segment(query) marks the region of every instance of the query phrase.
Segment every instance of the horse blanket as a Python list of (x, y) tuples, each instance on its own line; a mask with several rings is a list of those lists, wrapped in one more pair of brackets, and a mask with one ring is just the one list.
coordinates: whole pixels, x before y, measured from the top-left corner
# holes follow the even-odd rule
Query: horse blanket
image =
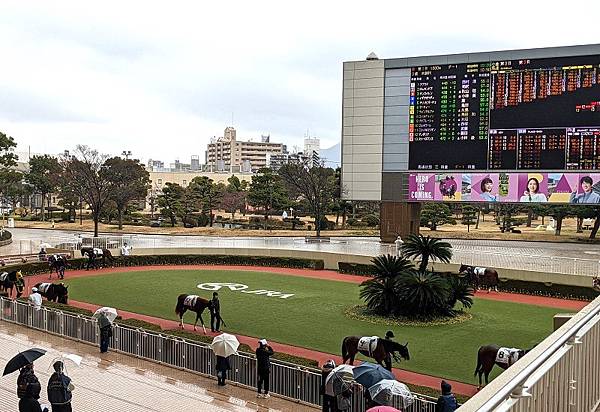
[(199, 296), (195, 295), (188, 295), (184, 300), (184, 304), (183, 302), (184, 307), (190, 308), (194, 308), (197, 300)]
[(44, 294), (47, 293), (48, 288), (50, 287), (51, 283), (42, 283), (38, 286), (38, 290), (39, 292)]
[(8, 272), (4, 272), (0, 274), (0, 282), (4, 282), (7, 278), (8, 276)]
[(499, 363), (511, 365), (515, 363), (519, 358), (519, 353), (520, 349), (516, 348), (511, 348), (501, 347), (498, 351), (495, 362)]
[(103, 250), (100, 248), (93, 248), (93, 252), (95, 256), (103, 256)]
[(372, 355), (372, 352), (376, 349), (379, 337), (377, 336), (373, 336), (371, 337), (362, 337), (359, 341), (357, 347), (358, 351), (364, 351)]
[(484, 267), (474, 267), (473, 271), (476, 276), (481, 277), (485, 275), (485, 272), (486, 268)]

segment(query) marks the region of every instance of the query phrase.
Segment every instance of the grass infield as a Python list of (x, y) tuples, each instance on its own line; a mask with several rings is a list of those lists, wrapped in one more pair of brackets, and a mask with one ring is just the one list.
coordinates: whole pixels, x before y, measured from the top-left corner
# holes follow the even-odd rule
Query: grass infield
[[(383, 336), (389, 327), (345, 317), (344, 311), (351, 306), (363, 303), (358, 297), (359, 288), (356, 284), (258, 272), (221, 270), (156, 270), (102, 275), (65, 280), (70, 286), (68, 296), (72, 299), (167, 319), (178, 320), (174, 310), (177, 296), (182, 293), (196, 294), (208, 298), (212, 296), (212, 291), (198, 289), (197, 284), (209, 282), (247, 284), (247, 291), (266, 290), (295, 295), (284, 299), (226, 289), (220, 288), (221, 314), (228, 326), (227, 331), (252, 336), (258, 336), (283, 343), (341, 355), (341, 341), (346, 335)], [(411, 360), (394, 365), (408, 370), (474, 384), (473, 374), (478, 346), (491, 343), (520, 348), (533, 346), (552, 332), (552, 316), (565, 310), (514, 303), (477, 299), (471, 311), (472, 319), (458, 324), (431, 326), (406, 326), (392, 327), (398, 342), (409, 342)], [(195, 314), (187, 312), (183, 321), (193, 323)], [(203, 316), (206, 323), (211, 321), (207, 310)]]

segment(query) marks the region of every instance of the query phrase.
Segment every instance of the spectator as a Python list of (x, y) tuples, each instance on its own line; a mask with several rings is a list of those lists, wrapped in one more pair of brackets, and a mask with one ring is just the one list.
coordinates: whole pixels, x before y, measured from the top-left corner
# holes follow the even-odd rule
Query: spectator
[(112, 330), (112, 325), (108, 318), (104, 314), (100, 314), (98, 318), (98, 325), (100, 329), (100, 352), (105, 353), (108, 351), (109, 343), (113, 333)]
[(442, 395), (438, 398), (435, 410), (437, 412), (454, 412), (457, 408), (457, 402), (455, 396), (451, 391), (452, 387), (446, 381), (442, 380), (441, 385)]
[(323, 397), (323, 403), (322, 412), (335, 412), (335, 404), (336, 400), (334, 396), (329, 395), (325, 393), (326, 380), (331, 371), (336, 367), (334, 360), (328, 360), (322, 367), (321, 371), (322, 373), (320, 392)]
[[(259, 342), (259, 346), (256, 350), (257, 368), (257, 377), (258, 375), (257, 386), (258, 391), (257, 398), (269, 398), (269, 385), (270, 363), (270, 358), (274, 353), (273, 349), (269, 346), (267, 340), (262, 338)], [(264, 383), (264, 394), (261, 393), (261, 389)]]
[(227, 357), (217, 356), (216, 368), (217, 372), (218, 384), (220, 386), (225, 386), (225, 382), (227, 375), (227, 371), (232, 369), (231, 368), (229, 360), (229, 357)]
[(220, 304), (217, 292), (213, 292), (212, 305), (212, 309), (210, 310), (211, 318), (211, 328), (212, 332), (218, 332), (220, 329), (220, 324), (221, 320), (220, 315)]
[(19, 399), (19, 412), (47, 412), (47, 409), (42, 410), (38, 400), (41, 390), (41, 386), (39, 381), (34, 372), (34, 368), (33, 363), (31, 363), (21, 368), (19, 376), (17, 380), (17, 395)]
[(39, 260), (42, 261), (46, 260), (47, 253), (45, 247), (41, 247), (38, 256), (39, 256)]
[(132, 248), (132, 246), (130, 246), (126, 243), (125, 242), (121, 248), (121, 255), (124, 256), (129, 256)]
[(64, 364), (60, 361), (56, 361), (53, 365), (55, 371), (51, 376), (48, 382), (47, 391), (48, 395), (48, 399), (51, 404), (52, 412), (72, 412), (71, 402), (72, 396), (72, 391), (74, 388), (70, 378), (63, 373)]
[(29, 303), (34, 306), (35, 310), (40, 310), (42, 305), (42, 297), (37, 288), (33, 287), (31, 290), (32, 293), (29, 295), (28, 300)]

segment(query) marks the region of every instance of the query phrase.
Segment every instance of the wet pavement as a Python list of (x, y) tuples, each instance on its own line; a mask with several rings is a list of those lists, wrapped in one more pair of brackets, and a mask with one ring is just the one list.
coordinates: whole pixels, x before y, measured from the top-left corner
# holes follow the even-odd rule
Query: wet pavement
[[(101, 355), (95, 346), (79, 343), (5, 322), (0, 322), (0, 365), (2, 369), (8, 360), (17, 353), (32, 347), (40, 347), (48, 350), (47, 354), (35, 362), (35, 372), (42, 385), (41, 403), (46, 403), (46, 385), (53, 370), (51, 364), (64, 353), (76, 353), (84, 358), (80, 367), (65, 359), (67, 375), (71, 377), (75, 386), (73, 393), (73, 410), (84, 412), (125, 411), (131, 412), (146, 411), (163, 411), (184, 410), (221, 412), (230, 411), (242, 412), (249, 411), (287, 411), (292, 412), (315, 411), (319, 409), (302, 405), (276, 397), (268, 399), (257, 399), (253, 390), (228, 383), (225, 387), (216, 386), (216, 380), (113, 352)], [(16, 381), (18, 373), (0, 378), (0, 411), (17, 411)]]

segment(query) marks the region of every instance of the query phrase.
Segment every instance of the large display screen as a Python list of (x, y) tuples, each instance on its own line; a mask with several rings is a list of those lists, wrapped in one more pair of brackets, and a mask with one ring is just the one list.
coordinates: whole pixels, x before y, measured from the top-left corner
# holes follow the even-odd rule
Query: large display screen
[(600, 56), (579, 56), (563, 58), (507, 61), (415, 67), (411, 69), (409, 118), (409, 170), (470, 170), (525, 171), (600, 170)]
[(528, 173), (524, 172), (504, 173), (440, 173), (410, 173), (409, 178), (409, 201), (447, 201), (525, 203), (545, 203), (600, 204), (600, 173)]

